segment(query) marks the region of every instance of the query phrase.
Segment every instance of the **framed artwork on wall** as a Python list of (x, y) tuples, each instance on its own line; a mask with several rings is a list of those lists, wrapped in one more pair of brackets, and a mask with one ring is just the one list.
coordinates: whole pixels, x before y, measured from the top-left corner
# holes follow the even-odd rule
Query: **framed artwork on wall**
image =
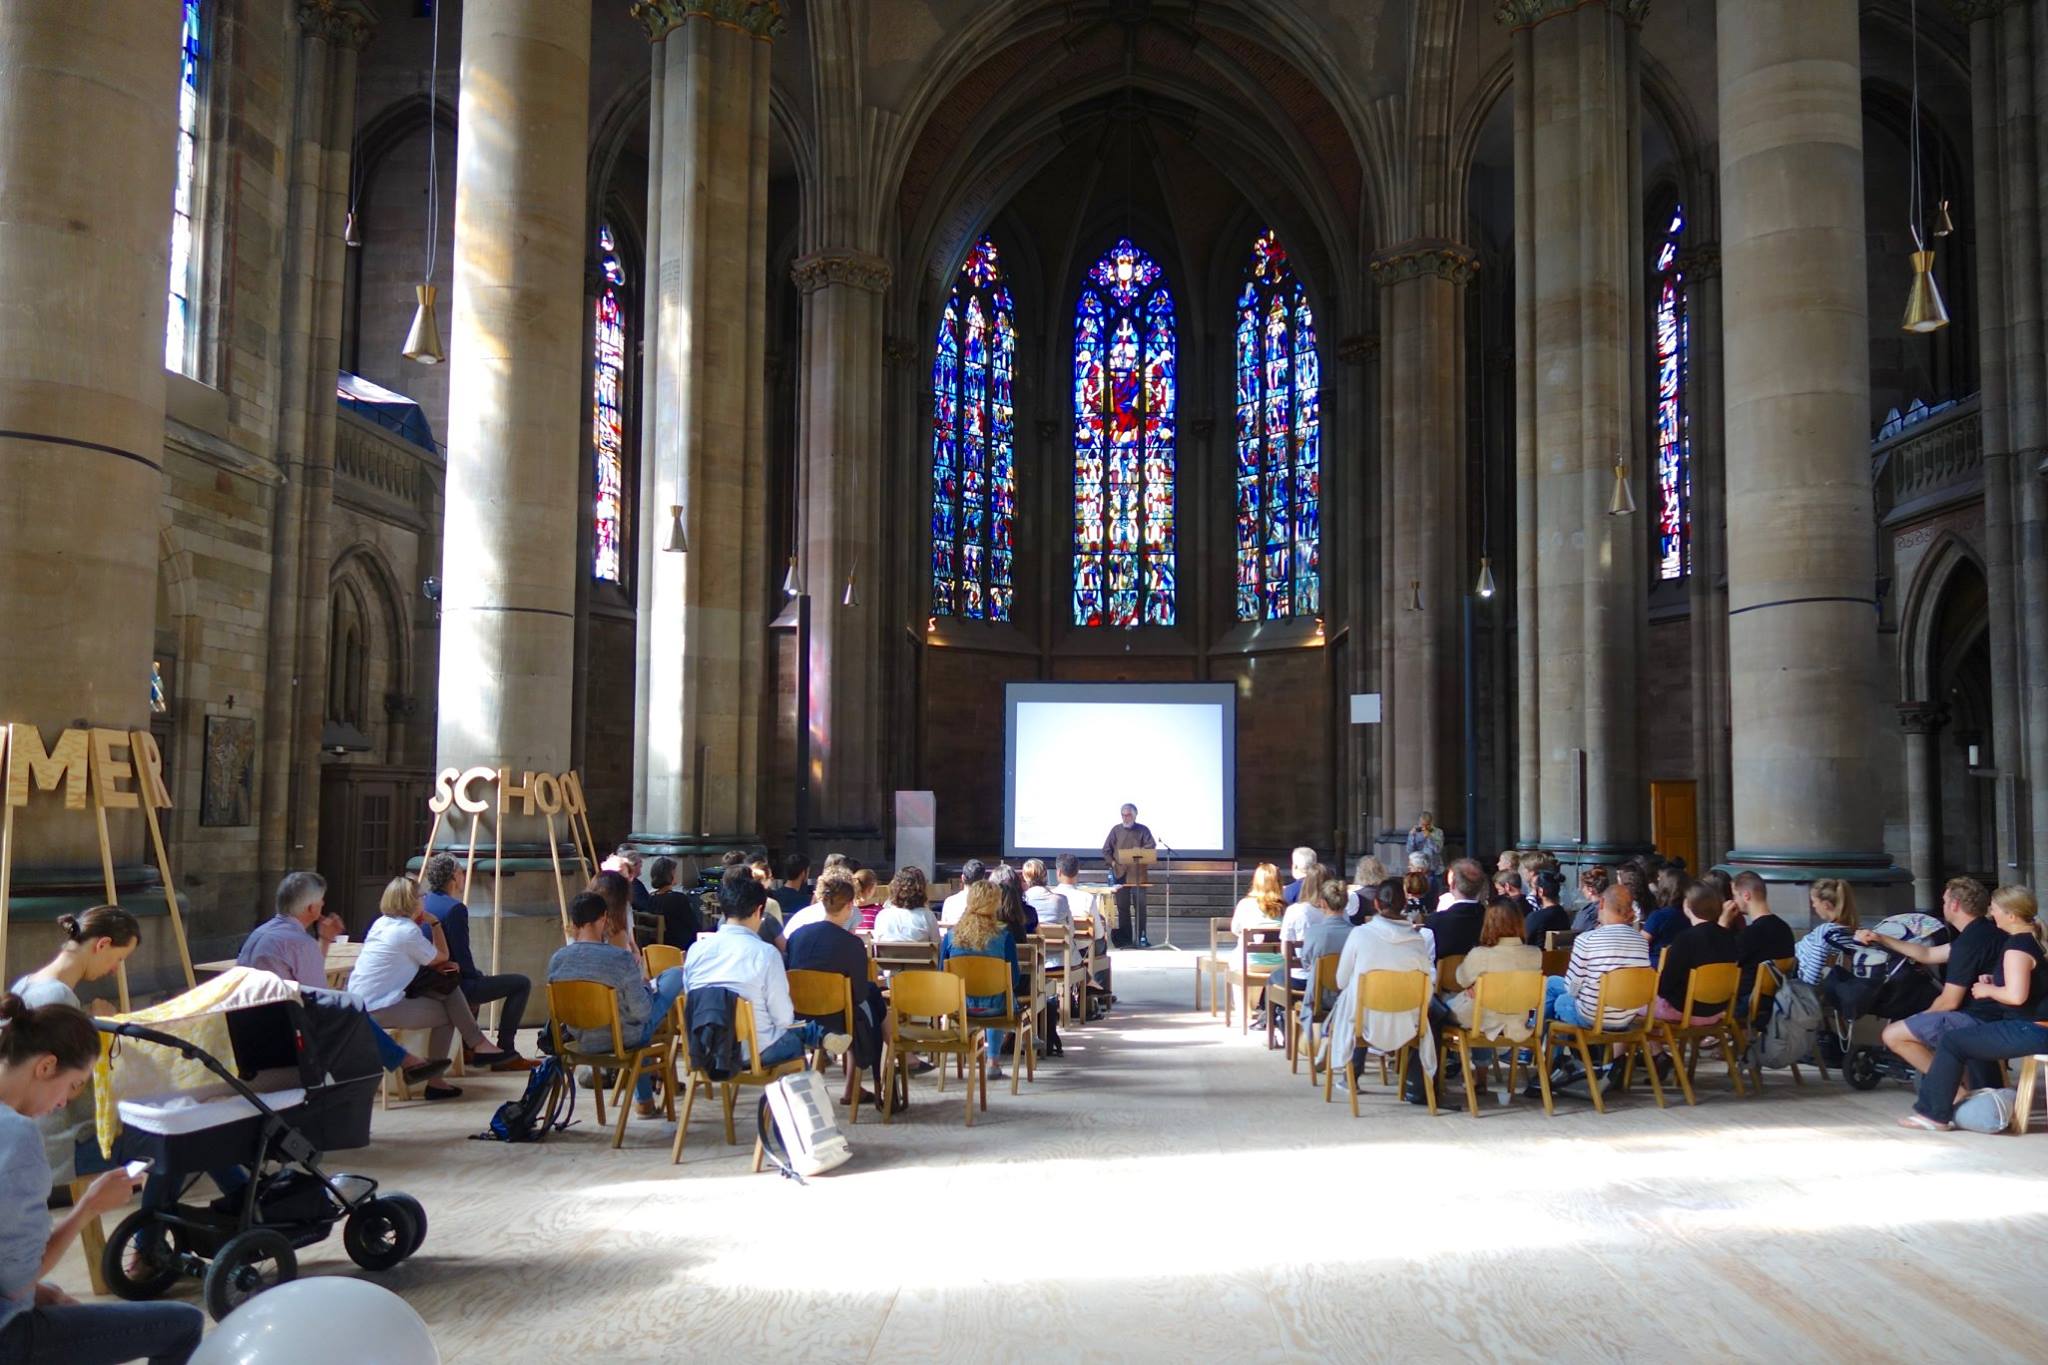
[(253, 718), (213, 715), (206, 718), (203, 782), (200, 825), (214, 827), (248, 826), (251, 822), (255, 735)]

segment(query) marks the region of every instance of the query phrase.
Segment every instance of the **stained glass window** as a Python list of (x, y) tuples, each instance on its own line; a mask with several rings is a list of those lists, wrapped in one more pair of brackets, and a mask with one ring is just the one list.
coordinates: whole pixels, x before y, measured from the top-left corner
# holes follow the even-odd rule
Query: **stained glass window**
[(1653, 352), (1655, 360), (1654, 438), (1656, 457), (1655, 577), (1660, 581), (1677, 581), (1690, 572), (1690, 465), (1689, 416), (1686, 388), (1689, 359), (1689, 323), (1685, 274), (1679, 260), (1685, 222), (1683, 205), (1675, 207), (1654, 259), (1655, 297)]
[(182, 373), (188, 370), (195, 294), (195, 241), (194, 220), (200, 102), (199, 91), (201, 61), (200, 0), (182, 0), (181, 50), (173, 211), (169, 255), (165, 366)]
[(956, 278), (938, 328), (933, 371), (932, 613), (998, 621), (1010, 621), (1014, 602), (1014, 532), (1015, 502), (1013, 379), (1016, 342), (1013, 305), (995, 245), (985, 236), (970, 248)]
[(1079, 626), (1173, 625), (1175, 618), (1175, 426), (1177, 347), (1173, 297), (1161, 266), (1128, 239), (1120, 239), (1090, 270), (1077, 302), (1074, 349), (1075, 517), (1073, 548), (1073, 621)]
[(1236, 619), (1243, 621), (1310, 616), (1319, 613), (1320, 376), (1312, 309), (1276, 235), (1269, 229), (1253, 243), (1237, 303), (1236, 342)]
[(623, 584), (624, 462), (624, 425), (622, 409), (625, 340), (621, 291), (626, 277), (609, 224), (599, 228), (598, 244), (602, 283), (595, 303), (592, 425), (594, 458), (594, 501), (593, 576), (599, 580)]

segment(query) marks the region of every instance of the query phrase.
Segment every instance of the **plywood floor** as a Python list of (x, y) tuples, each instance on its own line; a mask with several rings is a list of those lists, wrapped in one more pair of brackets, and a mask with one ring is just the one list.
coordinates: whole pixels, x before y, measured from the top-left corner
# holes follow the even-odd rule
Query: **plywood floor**
[[(1371, 1087), (1365, 1117), (1354, 1121), (1251, 1039), (1189, 1010), (1192, 954), (1117, 954), (1120, 1006), (1110, 1022), (1067, 1035), (1067, 1052), (1016, 1100), (1003, 1085), (971, 1132), (923, 1077), (912, 1113), (889, 1129), (864, 1117), (851, 1131), (856, 1163), (807, 1187), (748, 1171), (749, 1147), (726, 1149), (715, 1120), (699, 1114), (682, 1167), (668, 1165), (669, 1125), (635, 1120), (619, 1153), (588, 1123), (538, 1148), (467, 1142), (517, 1078), (470, 1078), (471, 1099), (380, 1114), (375, 1146), (339, 1159), (423, 1200), (433, 1225), (420, 1256), (380, 1278), (425, 1316), (448, 1363), (533, 1361), (1270, 1360), (2042, 1360), (2048, 1350), (2048, 1136), (1913, 1135), (1891, 1125), (1910, 1099), (1902, 1087), (1865, 1095), (1773, 1075), (1763, 1100), (1736, 1101), (1710, 1079), (1697, 1109), (1656, 1111), (1645, 1095), (1602, 1117), (1569, 1100), (1551, 1121), (1534, 1104), (1431, 1117)], [(302, 1273), (355, 1273), (336, 1237), (301, 1254)], [(82, 1295), (84, 1266), (74, 1252), (57, 1279)]]

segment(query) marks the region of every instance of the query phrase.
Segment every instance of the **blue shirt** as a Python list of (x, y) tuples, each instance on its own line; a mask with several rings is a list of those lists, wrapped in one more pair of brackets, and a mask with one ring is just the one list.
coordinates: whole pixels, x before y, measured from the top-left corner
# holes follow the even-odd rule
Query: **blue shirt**
[[(440, 923), (451, 961), (458, 965), (463, 980), (477, 979), (482, 975), (474, 963), (471, 949), (467, 907), (464, 903), (444, 893), (429, 891), (422, 896), (422, 904), (428, 914)], [(422, 925), (419, 932), (431, 942), (432, 936), (430, 927)]]
[(45, 1154), (42, 1136), (35, 1122), (7, 1105), (0, 1104), (0, 1326), (31, 1307), (39, 1270), (52, 1228), (47, 1202), (51, 1189), (51, 1169)]
[(1681, 905), (1659, 907), (1644, 919), (1641, 928), (1649, 937), (1649, 952), (1652, 963), (1655, 963), (1661, 951), (1670, 945), (1689, 923)]
[[(1016, 942), (1009, 929), (1001, 928), (982, 948), (970, 948), (957, 944), (954, 931), (948, 931), (942, 941), (941, 962), (957, 956), (981, 956), (1005, 959), (1012, 969), (1014, 995), (1022, 999), (1027, 988), (1017, 969), (1018, 959)], [(965, 999), (969, 1013), (1001, 1014), (1005, 1003), (1003, 996), (969, 996)]]
[(236, 958), (238, 965), (263, 970), (305, 986), (327, 988), (323, 951), (317, 939), (297, 919), (277, 914), (258, 926), (245, 940)]

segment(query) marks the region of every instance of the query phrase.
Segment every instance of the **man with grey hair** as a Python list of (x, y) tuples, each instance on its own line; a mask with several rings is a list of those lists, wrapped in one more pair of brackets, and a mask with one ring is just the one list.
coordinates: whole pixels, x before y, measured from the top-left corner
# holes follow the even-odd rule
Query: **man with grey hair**
[(1291, 881), (1283, 890), (1283, 904), (1294, 905), (1302, 896), (1305, 883), (1314, 886), (1320, 883), (1308, 881), (1318, 868), (1318, 857), (1314, 848), (1303, 846), (1293, 849), (1291, 857)]
[[(325, 913), (326, 881), (315, 871), (294, 871), (283, 877), (275, 894), (276, 914), (253, 930), (241, 946), (236, 965), (263, 970), (312, 990), (329, 991), (324, 962), (325, 948), (341, 925), (338, 917)], [(417, 1084), (447, 1072), (449, 1060), (427, 1061), (402, 1049), (373, 1018), (370, 1024), (382, 1062), (387, 1070), (402, 1068), (408, 1084)]]
[[(1045, 862), (1038, 858), (1031, 858), (1022, 863), (1021, 872), (1024, 902), (1036, 913), (1040, 925), (1051, 924), (1062, 926), (1072, 935), (1072, 911), (1067, 899), (1047, 885), (1048, 871)], [(1072, 952), (1070, 939), (1069, 955)]]

